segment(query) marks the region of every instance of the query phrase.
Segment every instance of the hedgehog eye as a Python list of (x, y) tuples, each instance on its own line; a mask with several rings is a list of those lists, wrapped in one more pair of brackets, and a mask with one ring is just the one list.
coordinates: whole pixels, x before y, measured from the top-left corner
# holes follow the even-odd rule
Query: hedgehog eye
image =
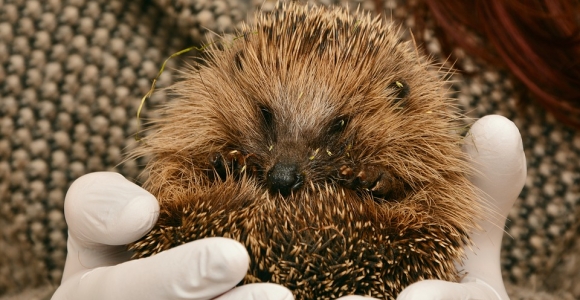
[(329, 134), (332, 135), (342, 133), (345, 129), (347, 125), (349, 120), (347, 117), (343, 116), (342, 117), (336, 118), (331, 124), (330, 131), (329, 129)]
[(260, 104), (259, 109), (261, 114), (265, 125), (270, 128), (273, 127), (274, 118), (272, 113), (270, 109), (268, 107), (261, 105)]
[(410, 91), (409, 85), (403, 80), (397, 80), (389, 84), (389, 85), (387, 89), (390, 91), (390, 95), (394, 95), (397, 100), (400, 100), (405, 98), (409, 95)]

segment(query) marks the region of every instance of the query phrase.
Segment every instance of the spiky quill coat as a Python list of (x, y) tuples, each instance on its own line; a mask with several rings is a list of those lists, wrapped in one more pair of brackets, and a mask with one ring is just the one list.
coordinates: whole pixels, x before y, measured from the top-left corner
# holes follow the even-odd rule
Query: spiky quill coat
[(289, 287), (298, 299), (333, 299), (350, 294), (368, 295), (382, 299), (394, 298), (406, 285), (424, 279), (457, 280), (459, 275), (453, 263), (460, 261), (479, 210), (473, 187), (468, 180), (469, 166), (460, 148), (459, 117), (445, 93), (444, 83), (427, 59), (420, 57), (409, 43), (400, 40), (397, 27), (362, 14), (350, 15), (346, 9), (311, 8), (288, 3), (270, 14), (257, 14), (253, 26), (245, 26), (235, 39), (212, 44), (204, 51), (204, 63), (182, 70), (182, 80), (169, 89), (175, 98), (161, 109), (159, 119), (153, 121), (152, 130), (133, 155), (153, 157), (147, 167), (148, 177), (143, 186), (158, 198), (161, 208), (158, 224), (146, 237), (131, 245), (136, 257), (148, 256), (181, 244), (205, 237), (220, 236), (236, 239), (247, 247), (251, 260), (249, 272), (242, 283), (273, 282)]

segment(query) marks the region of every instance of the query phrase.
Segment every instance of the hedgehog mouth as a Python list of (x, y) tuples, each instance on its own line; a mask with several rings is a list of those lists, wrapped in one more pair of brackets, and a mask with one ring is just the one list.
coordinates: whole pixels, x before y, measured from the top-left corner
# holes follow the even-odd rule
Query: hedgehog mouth
[(229, 178), (239, 180), (242, 178), (253, 178), (260, 182), (264, 189), (273, 195), (279, 195), (285, 198), (300, 191), (304, 185), (306, 178), (305, 174), (298, 171), (299, 169), (296, 164), (286, 163), (280, 163), (276, 164), (266, 171), (261, 165), (254, 154), (247, 154), (238, 150), (231, 150), (224, 154), (220, 153), (214, 153), (210, 158), (210, 163), (213, 169), (210, 173), (214, 179), (218, 179), (223, 182)]
[[(232, 150), (223, 154), (218, 152), (211, 155), (210, 162), (212, 169), (210, 177), (223, 181), (230, 177), (238, 180), (243, 177), (249, 177), (257, 179), (261, 182), (263, 187), (273, 195), (280, 195), (285, 198), (309, 189), (313, 189), (313, 183), (312, 178), (307, 178), (304, 172), (300, 172), (299, 167), (295, 164), (283, 162), (279, 162), (267, 170), (262, 167), (256, 155), (238, 150)], [(332, 168), (326, 177), (318, 181), (322, 184), (337, 185), (366, 195), (370, 195), (377, 201), (398, 201), (407, 197), (411, 190), (410, 186), (401, 178), (396, 175), (390, 168), (376, 165), (366, 165), (358, 166), (341, 162), (340, 167)]]
[(300, 171), (299, 167), (296, 163), (278, 162), (271, 167), (266, 173), (265, 180), (267, 187), (272, 194), (279, 194), (285, 197), (289, 196), (291, 193), (296, 192), (304, 185), (305, 177), (306, 177), (304, 173)]

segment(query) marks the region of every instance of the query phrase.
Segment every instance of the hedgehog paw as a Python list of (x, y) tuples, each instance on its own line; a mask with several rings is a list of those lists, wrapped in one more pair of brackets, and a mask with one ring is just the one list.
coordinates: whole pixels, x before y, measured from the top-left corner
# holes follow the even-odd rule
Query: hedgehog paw
[(354, 190), (362, 190), (370, 192), (376, 197), (385, 198), (400, 198), (404, 193), (404, 185), (402, 181), (392, 175), (390, 171), (384, 168), (373, 166), (366, 166), (359, 168), (343, 165), (339, 170), (339, 179), (342, 184), (348, 188)]
[(256, 163), (254, 162), (255, 154), (250, 154), (244, 155), (241, 151), (237, 150), (232, 150), (225, 154), (219, 153), (214, 153), (210, 158), (210, 163), (213, 165), (214, 169), (221, 179), (224, 180), (228, 176), (232, 175), (238, 177), (242, 174), (249, 172), (253, 174), (258, 172), (258, 168)]

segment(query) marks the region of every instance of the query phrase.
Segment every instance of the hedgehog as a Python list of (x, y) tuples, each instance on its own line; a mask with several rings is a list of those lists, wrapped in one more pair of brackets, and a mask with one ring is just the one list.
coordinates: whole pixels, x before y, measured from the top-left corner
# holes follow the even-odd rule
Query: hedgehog
[(158, 117), (150, 121), (149, 133), (131, 155), (135, 157), (149, 156), (143, 187), (157, 197), (161, 209), (158, 222), (146, 236), (129, 246), (136, 258), (150, 256), (181, 244), (208, 237), (227, 237), (241, 242), (248, 250), (251, 265), (241, 284), (260, 282), (278, 283), (289, 288), (297, 299), (332, 299), (351, 294), (366, 295), (381, 299), (394, 299), (400, 291), (411, 283), (427, 279), (458, 281), (462, 275), (458, 269), (481, 211), (470, 177), (469, 162), (461, 149), (463, 118), (448, 95), (444, 71), (418, 52), (413, 42), (402, 39), (400, 27), (369, 14), (337, 7), (332, 8), (279, 3), (273, 12), (258, 12), (251, 24), (242, 26), (235, 37), (208, 45), (200, 59), (179, 70), (180, 79), (167, 90), (173, 99), (159, 108)]

